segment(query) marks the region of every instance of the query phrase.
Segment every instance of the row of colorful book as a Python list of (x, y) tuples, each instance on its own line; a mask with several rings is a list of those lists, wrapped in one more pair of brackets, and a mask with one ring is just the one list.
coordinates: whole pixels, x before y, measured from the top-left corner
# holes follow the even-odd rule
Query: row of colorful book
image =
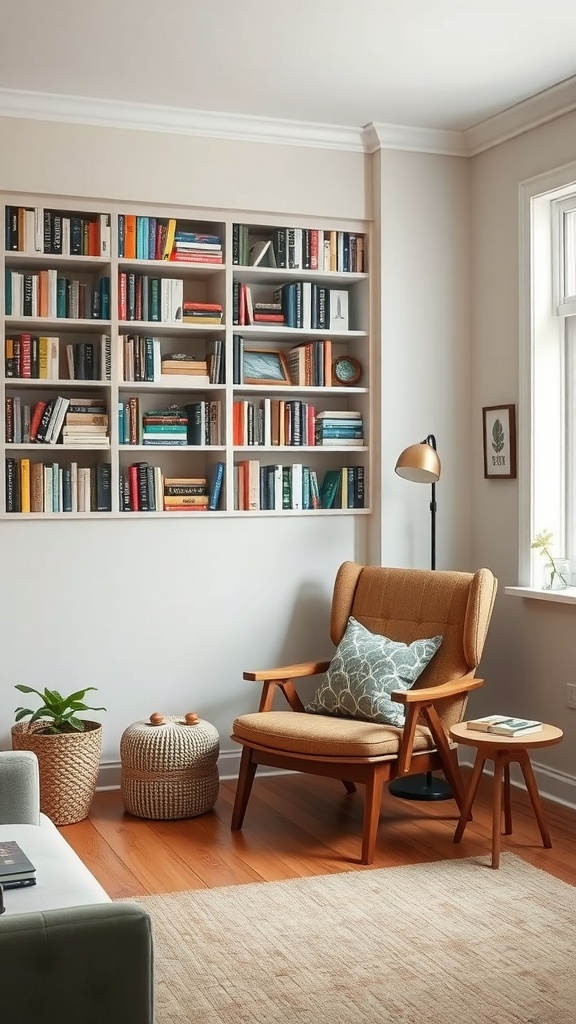
[(320, 485), (317, 470), (302, 464), (280, 465), (262, 465), (259, 460), (239, 460), (234, 467), (234, 500), (236, 509), (244, 511), (277, 510), (307, 510), (337, 508), (364, 508), (364, 466), (346, 466), (326, 471)]
[(7, 396), (5, 400), (5, 434), (7, 443), (25, 444), (29, 443), (73, 445), (77, 447), (109, 447), (108, 416), (104, 399), (81, 396), (68, 397), (59, 395), (38, 401), (33, 405), (24, 404), (19, 396)]
[(223, 263), (222, 239), (218, 235), (194, 230), (194, 226), (187, 222), (179, 222), (172, 217), (164, 220), (149, 216), (122, 214), (118, 215), (118, 255), (120, 259), (166, 260), (195, 263)]
[(181, 406), (175, 405), (162, 409), (150, 409), (140, 413), (140, 401), (138, 397), (132, 397), (125, 401), (118, 402), (118, 421), (119, 441), (120, 445), (140, 445), (165, 448), (193, 446), (211, 446), (223, 444), (223, 419), (221, 402), (203, 400), (187, 403)]
[(80, 467), (76, 461), (64, 464), (33, 462), (27, 458), (6, 458), (6, 511), (10, 513), (111, 512), (111, 467), (109, 463), (100, 463), (91, 467)]
[(346, 333), (349, 329), (349, 290), (331, 288), (308, 281), (286, 282), (273, 290), (269, 298), (264, 301), (253, 301), (251, 285), (235, 281), (233, 285), (233, 324), (239, 326), (255, 325), (282, 326), (307, 330), (328, 330)]
[(217, 462), (210, 479), (206, 477), (168, 477), (163, 474), (161, 467), (145, 462), (138, 462), (130, 465), (120, 473), (120, 509), (127, 512), (144, 511), (186, 512), (199, 511), (216, 511), (220, 507), (222, 496), (224, 477), (224, 462)]
[(28, 273), (5, 268), (5, 311), (7, 316), (21, 317), (26, 316), (54, 319), (62, 318), (75, 319), (99, 319), (108, 320), (110, 316), (110, 279), (106, 275), (92, 282), (88, 282), (64, 277), (54, 268)]
[(244, 398), (233, 402), (233, 445), (238, 446), (298, 446), (361, 447), (365, 444), (362, 413), (352, 410), (326, 410), (317, 412), (315, 406), (299, 399), (291, 400), (265, 398), (256, 403)]
[(285, 269), (319, 270), (323, 272), (366, 272), (365, 235), (353, 232), (292, 227), (256, 230), (245, 224), (233, 224), (232, 261), (234, 265), (271, 267)]
[(110, 256), (110, 243), (111, 239), (110, 218), (108, 214), (85, 216), (80, 214), (70, 215), (40, 207), (29, 208), (23, 207), (7, 206), (5, 213), (5, 247), (7, 252), (40, 253), (67, 256), (73, 255), (97, 257), (102, 256)]

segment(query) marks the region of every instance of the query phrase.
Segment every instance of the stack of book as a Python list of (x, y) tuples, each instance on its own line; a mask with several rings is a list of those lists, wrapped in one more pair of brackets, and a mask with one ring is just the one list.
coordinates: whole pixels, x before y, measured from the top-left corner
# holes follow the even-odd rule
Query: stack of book
[(474, 720), (467, 721), (467, 728), (476, 731), (505, 736), (521, 736), (542, 731), (542, 723), (536, 720), (529, 720), (522, 718), (510, 717), (503, 715), (490, 715)]
[(142, 421), (142, 443), (147, 446), (166, 447), (185, 446), (187, 442), (188, 430), (188, 420), (184, 410), (176, 408), (170, 408), (163, 410), (150, 410), (143, 414)]
[(161, 371), (163, 376), (165, 375), (189, 378), (193, 378), (194, 384), (208, 384), (210, 380), (208, 370), (208, 364), (206, 359), (198, 359), (193, 355), (185, 353), (173, 353), (161, 358)]
[(253, 315), (252, 319), (254, 324), (285, 324), (285, 316), (280, 302), (257, 302), (253, 304)]
[(315, 424), (315, 440), (317, 445), (337, 447), (355, 447), (364, 445), (362, 416), (360, 412), (348, 410), (327, 410), (317, 414)]
[[(217, 235), (174, 229), (173, 242), (169, 257), (170, 261), (209, 264), (223, 264), (222, 240)], [(168, 231), (168, 242), (170, 238), (170, 227), (173, 222), (169, 222)]]
[(209, 504), (209, 491), (207, 478), (164, 478), (164, 511), (183, 511), (206, 510)]
[(223, 317), (223, 308), (221, 304), (215, 303), (205, 303), (190, 301), (183, 302), (183, 322), (189, 325), (199, 325), (210, 324), (221, 325)]
[(66, 404), (62, 434), (62, 444), (67, 445), (73, 445), (81, 447), (109, 447), (108, 426), (109, 422), (104, 399), (83, 397), (76, 400), (62, 399)]

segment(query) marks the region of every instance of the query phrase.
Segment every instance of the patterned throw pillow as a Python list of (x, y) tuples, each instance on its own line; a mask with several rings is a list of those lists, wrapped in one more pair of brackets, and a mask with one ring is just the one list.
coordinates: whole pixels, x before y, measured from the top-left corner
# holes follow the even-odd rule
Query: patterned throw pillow
[(351, 616), (344, 635), (313, 699), (305, 708), (307, 712), (359, 719), (402, 727), (405, 719), (403, 706), (390, 700), (389, 694), (395, 690), (407, 690), (413, 685), (442, 643), (442, 635), (416, 641), (409, 645), (372, 633)]

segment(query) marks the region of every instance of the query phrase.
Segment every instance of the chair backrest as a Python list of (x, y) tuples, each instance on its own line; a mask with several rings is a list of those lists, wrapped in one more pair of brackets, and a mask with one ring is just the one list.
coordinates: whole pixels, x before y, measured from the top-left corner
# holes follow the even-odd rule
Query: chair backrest
[[(371, 631), (408, 644), (415, 640), (442, 635), (442, 645), (416, 683), (417, 688), (438, 685), (449, 680), (473, 675), (480, 660), (494, 604), (497, 582), (490, 570), (483, 568), (474, 573), (365, 566), (346, 561), (339, 569), (335, 583), (331, 613), (330, 632), (333, 643), (337, 645), (343, 636), (349, 616), (353, 616)], [(461, 697), (438, 705), (438, 710), (445, 726), (453, 724), (463, 718), (466, 702)]]

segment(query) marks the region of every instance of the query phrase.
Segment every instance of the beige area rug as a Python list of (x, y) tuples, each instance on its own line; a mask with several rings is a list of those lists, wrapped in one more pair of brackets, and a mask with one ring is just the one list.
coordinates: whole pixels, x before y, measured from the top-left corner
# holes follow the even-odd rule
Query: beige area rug
[(488, 868), (488, 858), (460, 859), (406, 867), (348, 872), (279, 882), (250, 884), (137, 899), (152, 915), (155, 940), (156, 1024), (385, 1024), (572, 1024), (576, 1019), (576, 890), (507, 853), (498, 871)]

